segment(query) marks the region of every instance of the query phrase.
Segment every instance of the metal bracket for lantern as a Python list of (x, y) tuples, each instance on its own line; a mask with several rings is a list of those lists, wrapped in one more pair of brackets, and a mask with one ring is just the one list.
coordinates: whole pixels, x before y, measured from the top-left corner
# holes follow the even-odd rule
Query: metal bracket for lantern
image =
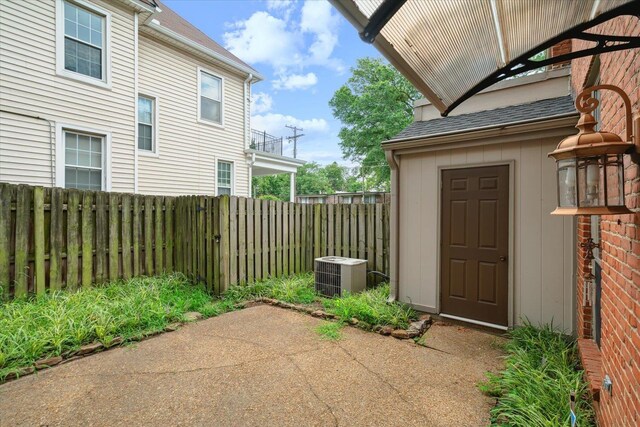
[(595, 290), (594, 284), (595, 278), (592, 271), (592, 262), (595, 257), (593, 253), (594, 249), (600, 249), (600, 244), (593, 241), (593, 238), (587, 238), (585, 241), (580, 243), (580, 247), (586, 249), (585, 260), (589, 265), (589, 271), (584, 274), (583, 279), (583, 307), (588, 307), (593, 305)]
[[(630, 99), (621, 88), (611, 85), (596, 85), (583, 90), (576, 98), (576, 109), (582, 113), (576, 126), (579, 130), (578, 134), (563, 139), (558, 146), (549, 156), (556, 159), (558, 187), (558, 206), (552, 214), (567, 215), (615, 215), (632, 213), (625, 205), (624, 196), (624, 154), (640, 151), (640, 139), (637, 134), (633, 136), (633, 120)], [(591, 95), (597, 90), (611, 90), (619, 95), (625, 105), (626, 141), (624, 141), (616, 134), (604, 131), (595, 131), (596, 121), (591, 113), (598, 107), (600, 101)]]

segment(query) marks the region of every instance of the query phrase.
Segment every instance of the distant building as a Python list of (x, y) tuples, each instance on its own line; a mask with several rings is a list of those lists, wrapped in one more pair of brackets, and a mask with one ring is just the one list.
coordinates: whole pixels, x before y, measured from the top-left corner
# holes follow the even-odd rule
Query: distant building
[(339, 192), (341, 193), (329, 194), (324, 194), (304, 195), (296, 196), (296, 202), (304, 204), (361, 204), (390, 203), (390, 194), (385, 192)]

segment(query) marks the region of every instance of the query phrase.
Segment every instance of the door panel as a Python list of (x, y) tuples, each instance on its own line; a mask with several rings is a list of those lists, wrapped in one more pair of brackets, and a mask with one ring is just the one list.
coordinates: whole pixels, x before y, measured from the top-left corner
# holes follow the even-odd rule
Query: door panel
[(441, 269), (441, 312), (457, 316), (504, 326), (508, 325), (508, 268), (507, 257), (508, 253), (509, 201), (509, 166), (492, 166), (473, 168), (446, 170), (442, 172)]

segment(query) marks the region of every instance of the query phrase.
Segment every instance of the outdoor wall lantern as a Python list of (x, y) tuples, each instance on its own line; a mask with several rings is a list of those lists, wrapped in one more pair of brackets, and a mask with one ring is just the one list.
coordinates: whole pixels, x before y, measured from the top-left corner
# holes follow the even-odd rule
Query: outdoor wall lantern
[[(633, 142), (631, 104), (628, 96), (618, 87), (611, 85), (596, 85), (583, 90), (576, 98), (576, 109), (582, 113), (577, 125), (579, 132), (561, 141), (556, 149), (547, 156), (556, 159), (558, 187), (558, 207), (551, 214), (562, 215), (615, 215), (632, 213), (625, 205), (624, 194), (624, 154), (635, 151), (638, 144)], [(622, 140), (617, 134), (595, 130), (596, 121), (591, 113), (597, 108), (599, 101), (591, 95), (595, 90), (611, 90), (619, 94), (625, 104), (626, 124), (626, 142)]]

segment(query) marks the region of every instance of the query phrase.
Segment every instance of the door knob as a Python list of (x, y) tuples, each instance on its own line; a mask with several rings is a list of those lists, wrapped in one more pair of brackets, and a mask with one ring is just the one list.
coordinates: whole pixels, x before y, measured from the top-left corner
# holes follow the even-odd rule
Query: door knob
[(499, 260), (503, 262), (506, 261), (507, 257), (505, 256), (501, 256), (500, 255)]

